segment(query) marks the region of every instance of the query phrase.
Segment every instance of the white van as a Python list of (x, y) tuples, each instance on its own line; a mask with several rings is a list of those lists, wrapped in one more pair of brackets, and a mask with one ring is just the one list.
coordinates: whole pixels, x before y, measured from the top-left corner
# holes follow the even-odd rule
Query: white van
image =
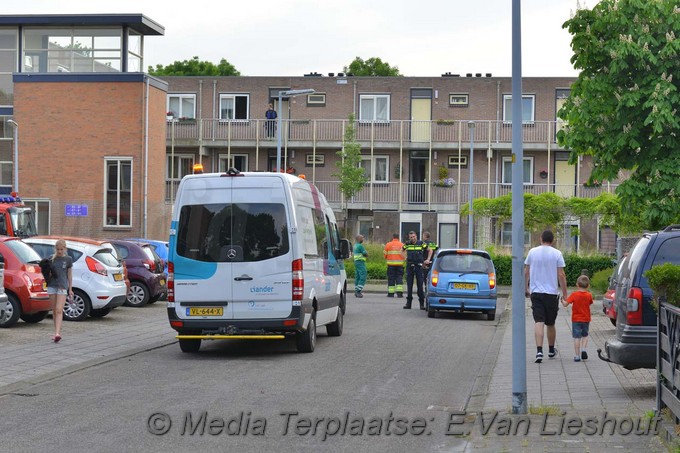
[(313, 352), (316, 341), (316, 327), (325, 325), (329, 336), (342, 335), (347, 285), (343, 259), (349, 258), (350, 242), (340, 238), (334, 215), (325, 198), (314, 185), (303, 179), (284, 173), (243, 172), (231, 169), (226, 173), (188, 175), (183, 178), (178, 188), (170, 233), (168, 273), (168, 314), (171, 326), (177, 331), (181, 351), (197, 352), (203, 339), (283, 339), (288, 334), (295, 335), (298, 352)]

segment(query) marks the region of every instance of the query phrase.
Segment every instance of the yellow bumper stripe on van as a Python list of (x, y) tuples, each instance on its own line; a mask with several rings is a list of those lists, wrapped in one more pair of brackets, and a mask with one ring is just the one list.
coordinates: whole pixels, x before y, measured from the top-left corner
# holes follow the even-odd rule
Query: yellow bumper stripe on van
[(203, 340), (224, 339), (238, 339), (261, 340), (279, 340), (287, 338), (283, 335), (178, 335), (174, 338), (179, 339), (199, 339)]

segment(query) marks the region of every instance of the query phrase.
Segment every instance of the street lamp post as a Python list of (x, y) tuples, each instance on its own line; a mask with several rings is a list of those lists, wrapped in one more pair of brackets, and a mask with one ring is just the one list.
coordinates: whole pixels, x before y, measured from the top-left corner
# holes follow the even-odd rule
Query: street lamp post
[(277, 114), (277, 151), (276, 172), (281, 172), (281, 155), (282, 135), (281, 128), (282, 124), (281, 113), (282, 97), (293, 97), (298, 95), (307, 94), (311, 94), (316, 91), (313, 89), (299, 89), (295, 90), (279, 91), (278, 97)]
[(469, 223), (468, 246), (473, 249), (474, 234), (473, 206), (473, 199), (474, 193), (473, 189), (474, 169), (474, 157), (473, 153), (474, 147), (474, 141), (475, 121), (469, 121), (468, 123), (470, 138), (470, 151), (469, 174), (469, 212), (468, 221)]
[(14, 185), (13, 191), (19, 193), (18, 162), (18, 150), (19, 130), (19, 126), (17, 122), (11, 119), (6, 122), (12, 126), (14, 130), (14, 166), (13, 171), (14, 180), (13, 187)]

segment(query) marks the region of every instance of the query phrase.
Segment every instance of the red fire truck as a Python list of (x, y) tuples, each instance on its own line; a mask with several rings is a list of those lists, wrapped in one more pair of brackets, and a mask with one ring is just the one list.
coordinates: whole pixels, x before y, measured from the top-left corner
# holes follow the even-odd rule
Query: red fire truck
[(35, 222), (35, 216), (32, 208), (25, 205), (15, 191), (8, 195), (0, 195), (0, 235), (13, 236), (23, 238), (37, 235), (37, 230)]

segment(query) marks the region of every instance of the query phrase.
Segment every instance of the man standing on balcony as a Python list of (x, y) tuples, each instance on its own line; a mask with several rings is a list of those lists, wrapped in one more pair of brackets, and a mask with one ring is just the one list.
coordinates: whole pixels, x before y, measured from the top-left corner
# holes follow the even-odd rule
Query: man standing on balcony
[(404, 244), (400, 241), (398, 232), (393, 234), (393, 239), (385, 245), (384, 252), (384, 256), (386, 260), (387, 266), (388, 290), (387, 297), (394, 297), (396, 292), (398, 298), (403, 298), (404, 255), (403, 248)]
[(265, 114), (265, 117), (267, 120), (265, 124), (265, 130), (267, 138), (270, 139), (274, 138), (276, 130), (276, 126), (277, 112), (273, 107), (273, 103), (269, 103), (269, 107)]
[(404, 309), (411, 309), (413, 294), (413, 281), (415, 276), (420, 309), (424, 311), (423, 268), (423, 262), (428, 249), (428, 245), (417, 239), (417, 234), (413, 231), (409, 231), (409, 241), (403, 246), (403, 250), (407, 252), (407, 296), (406, 305), (403, 306)]

